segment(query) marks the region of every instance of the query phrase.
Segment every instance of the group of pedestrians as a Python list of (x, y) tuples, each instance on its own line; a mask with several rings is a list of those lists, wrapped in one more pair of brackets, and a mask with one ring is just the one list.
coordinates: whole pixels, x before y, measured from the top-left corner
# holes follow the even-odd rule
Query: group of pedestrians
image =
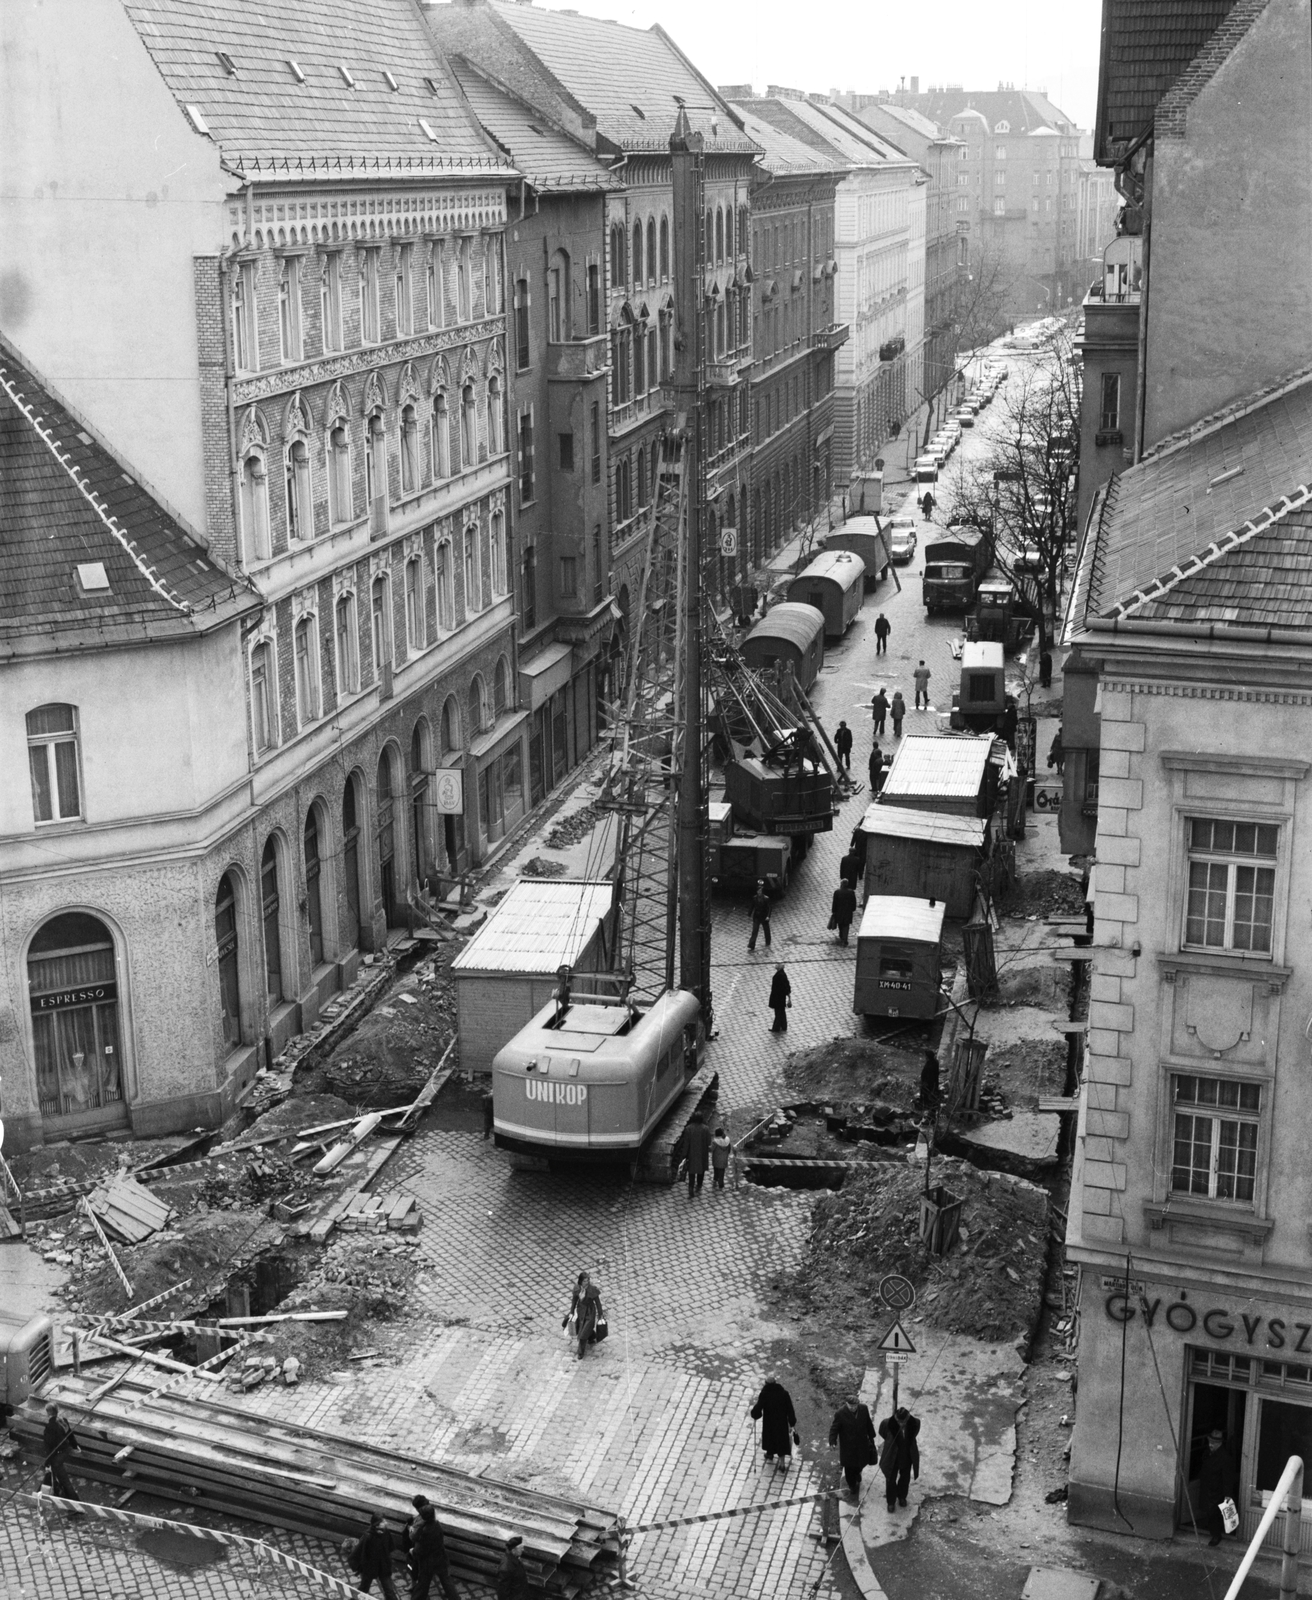
[[(416, 1515), (405, 1524), (402, 1537), (410, 1579), (411, 1600), (428, 1600), (435, 1581), (446, 1600), (455, 1600), (459, 1592), (451, 1576), (443, 1533), (432, 1504), (423, 1494), (416, 1494), (411, 1501)], [(360, 1592), (368, 1593), (376, 1581), (383, 1600), (398, 1600), (393, 1575), (394, 1537), (379, 1513), (373, 1513), (367, 1531), (345, 1550), (346, 1561), (356, 1576)], [(528, 1575), (520, 1554), (524, 1539), (516, 1534), (505, 1541), (494, 1578), (496, 1600), (529, 1600)]]
[[(862, 1475), (866, 1466), (877, 1465), (883, 1475), (887, 1510), (906, 1506), (910, 1482), (920, 1474), (919, 1421), (905, 1406), (897, 1406), (876, 1430), (868, 1407), (854, 1395), (849, 1397), (835, 1415), (829, 1433), (829, 1444), (838, 1448), (840, 1467), (853, 1500), (859, 1497)], [(749, 1414), (761, 1423), (760, 1447), (767, 1463), (773, 1463), (776, 1471), (787, 1471), (795, 1444), (800, 1446), (796, 1412), (789, 1392), (775, 1375), (768, 1376)]]

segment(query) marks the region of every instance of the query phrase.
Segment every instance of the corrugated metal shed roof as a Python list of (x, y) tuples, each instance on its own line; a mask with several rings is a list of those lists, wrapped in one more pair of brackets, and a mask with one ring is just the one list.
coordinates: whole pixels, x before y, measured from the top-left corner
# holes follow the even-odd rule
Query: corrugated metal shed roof
[(466, 971), (552, 974), (562, 965), (573, 965), (595, 933), (598, 924), (612, 906), (613, 886), (609, 883), (520, 879), (452, 964), (452, 971)]
[(805, 651), (824, 626), (823, 614), (812, 606), (800, 602), (786, 601), (772, 607), (765, 616), (753, 626), (743, 643), (759, 639), (784, 639)]
[(940, 941), (946, 908), (944, 902), (933, 903), (919, 898), (875, 895), (866, 902), (858, 934), (862, 938), (899, 938), (934, 943)]
[(908, 735), (897, 749), (882, 792), (890, 801), (899, 795), (930, 795), (948, 798), (969, 798), (979, 793), (994, 737), (987, 734), (977, 737), (958, 735)]
[(825, 550), (816, 556), (794, 580), (790, 589), (808, 580), (824, 579), (836, 582), (844, 589), (848, 589), (859, 578), (864, 582), (864, 564), (854, 552), (840, 550)]
[(959, 817), (954, 815), (894, 806), (878, 802), (869, 806), (859, 828), (866, 835), (919, 840), (937, 843), (982, 849), (987, 825), (983, 819)]

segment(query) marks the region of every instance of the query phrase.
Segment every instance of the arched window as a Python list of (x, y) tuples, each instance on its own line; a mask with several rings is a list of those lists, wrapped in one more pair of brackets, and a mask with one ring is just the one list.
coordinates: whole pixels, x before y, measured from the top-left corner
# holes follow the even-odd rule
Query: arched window
[(614, 223), (610, 232), (610, 266), (611, 284), (614, 289), (622, 287), (626, 284), (625, 255), (625, 231), (622, 224)]
[(479, 532), (476, 524), (470, 523), (463, 531), (463, 559), (466, 614), (470, 615), (482, 609), (482, 595), (481, 572), (479, 557)]
[(105, 1112), (94, 1120), (101, 1123), (122, 1121), (123, 1092), (118, 1009), (118, 973), (113, 937), (104, 923), (85, 912), (64, 912), (42, 925), (30, 943), (27, 960), (28, 993), (32, 1019), (38, 1103), (43, 1118), (79, 1117), (86, 1122), (88, 1113)]
[(371, 589), (372, 642), (375, 674), (380, 676), (382, 669), (393, 663), (390, 581), (386, 573), (375, 576)]
[(351, 695), (359, 691), (359, 654), (355, 596), (348, 593), (337, 598), (334, 614), (334, 633), (336, 648), (337, 684), (339, 695)]
[(419, 487), (420, 480), (419, 457), (419, 434), (416, 407), (408, 403), (401, 411), (400, 451), (401, 489), (403, 494), (413, 494)]
[(673, 371), (672, 342), (672, 314), (668, 311), (662, 311), (659, 315), (660, 351), (660, 368), (662, 379), (667, 381), (672, 377)]
[(642, 224), (639, 222), (634, 224), (632, 237), (633, 241), (632, 268), (633, 282), (635, 286), (641, 285), (644, 279), (644, 232)]
[(490, 535), (493, 595), (504, 596), (508, 591), (509, 555), (507, 545), (507, 526), (505, 514), (498, 510), (492, 514), (490, 521)]
[(396, 889), (395, 812), (396, 788), (391, 750), (385, 748), (379, 758), (376, 782), (377, 808), (377, 840), (380, 871), (380, 884), (385, 915), (388, 926), (394, 926), (399, 919)]
[(321, 713), (320, 677), (316, 618), (312, 615), (305, 615), (297, 622), (294, 634), (294, 659), (298, 717), (302, 727), (318, 719)]
[(668, 218), (663, 215), (660, 222), (659, 273), (662, 281), (670, 279), (670, 239)]
[(440, 391), (434, 396), (430, 424), (430, 455), (434, 482), (448, 479), (451, 474), (450, 445), (450, 419), (445, 392)]
[(365, 429), (366, 439), (366, 497), (373, 531), (386, 530), (388, 506), (388, 479), (386, 429), (384, 419), (380, 412), (375, 412), (366, 419)]
[(715, 348), (717, 357), (722, 359), (725, 353), (726, 341), (726, 311), (723, 299), (717, 301), (715, 315)]
[(480, 674), (475, 674), (469, 687), (469, 718), (471, 733), (476, 735), (487, 731), (487, 704), (484, 680)]
[(462, 389), (460, 418), (462, 459), (461, 464), (462, 470), (467, 471), (477, 464), (477, 434), (475, 394), (473, 384), (468, 382)]
[(410, 810), (412, 859), (415, 881), (422, 885), (433, 869), (432, 829), (428, 800), (432, 764), (431, 741), (427, 720), (421, 717), (416, 723), (412, 733), (410, 757)]
[(657, 258), (656, 227), (655, 218), (649, 218), (646, 227), (646, 265), (648, 282), (654, 284), (657, 277)]
[(487, 396), (489, 455), (494, 456), (502, 454), (506, 450), (504, 423), (504, 398), (500, 378), (493, 373), (488, 382)]
[(735, 254), (734, 245), (734, 207), (730, 204), (725, 210), (725, 260), (732, 260)]
[(248, 561), (263, 561), (271, 558), (266, 462), (262, 451), (250, 450), (241, 463), (240, 496), (242, 528), (245, 554)]
[(354, 514), (352, 485), (349, 429), (345, 418), (336, 418), (330, 426), (328, 438), (328, 479), (330, 519), (335, 527), (353, 520)]
[(646, 392), (647, 380), (645, 356), (646, 348), (645, 336), (640, 325), (634, 330), (632, 343), (634, 396), (639, 396)]
[(552, 255), (548, 270), (548, 337), (551, 342), (564, 342), (571, 338), (569, 259), (565, 252), (558, 250)]
[(280, 925), (281, 898), (280, 893), (277, 843), (271, 835), (264, 846), (261, 863), (261, 913), (264, 943), (266, 981), (268, 1001), (271, 1008), (281, 1003), (284, 998)]
[(460, 716), (458, 704), (454, 696), (448, 696), (443, 705), (440, 724), (441, 753), (444, 757), (458, 752), (461, 746)]
[(708, 205), (704, 213), (703, 260), (708, 264), (714, 261), (714, 213)]
[(77, 707), (53, 702), (36, 708), (25, 715), (35, 822), (40, 823), (74, 820), (82, 816)]
[(343, 873), (347, 918), (347, 936), (353, 949), (359, 944), (361, 936), (360, 840), (359, 799), (359, 779), (353, 774), (348, 776), (344, 789), (342, 808), (343, 838)]
[(314, 530), (310, 457), (306, 441), (296, 437), (288, 447), (285, 460), (285, 477), (287, 534), (290, 542), (312, 539)]
[(494, 718), (500, 718), (509, 709), (509, 673), (506, 658), (501, 655), (496, 664), (494, 678)]
[(722, 208), (717, 207), (715, 215), (715, 258), (717, 262), (723, 262), (725, 250), (724, 215)]
[(306, 889), (306, 908), (312, 969), (319, 967), (324, 961), (324, 934), (322, 880), (323, 843), (321, 836), (319, 807), (317, 803), (308, 809), (303, 834), (303, 855)]
[(412, 653), (423, 649), (426, 644), (426, 624), (423, 562), (422, 555), (416, 554), (407, 561), (405, 567), (405, 610), (407, 651)]
[(252, 647), (250, 659), (250, 693), (252, 734), (255, 751), (259, 753), (271, 748), (277, 741), (276, 718), (277, 693), (275, 661), (271, 644), (267, 641), (260, 641)]
[(445, 539), (437, 544), (435, 551), (435, 580), (438, 624), (440, 629), (449, 632), (454, 628), (455, 622), (452, 551), (450, 541)]
[(645, 450), (639, 450), (637, 457), (637, 503), (639, 507), (645, 507), (648, 502), (648, 490), (647, 459)]
[(647, 372), (649, 387), (656, 387), (660, 381), (659, 372), (659, 359), (658, 336), (655, 326), (650, 326), (647, 335)]
[(748, 206), (740, 206), (738, 212), (738, 227), (737, 238), (738, 252), (745, 255), (748, 250), (749, 231)]

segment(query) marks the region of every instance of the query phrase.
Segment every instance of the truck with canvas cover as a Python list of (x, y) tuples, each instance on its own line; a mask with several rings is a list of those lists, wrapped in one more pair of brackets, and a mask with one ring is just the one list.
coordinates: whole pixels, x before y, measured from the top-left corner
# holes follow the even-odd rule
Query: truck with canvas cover
[(927, 614), (932, 615), (941, 610), (958, 610), (968, 613), (975, 604), (981, 580), (992, 564), (993, 552), (992, 535), (984, 529), (962, 525), (951, 531), (949, 538), (926, 544), (922, 596)]

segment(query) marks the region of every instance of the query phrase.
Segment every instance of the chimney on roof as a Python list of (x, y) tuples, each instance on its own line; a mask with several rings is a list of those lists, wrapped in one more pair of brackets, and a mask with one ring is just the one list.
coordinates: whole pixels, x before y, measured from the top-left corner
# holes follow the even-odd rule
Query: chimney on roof
[(913, 75), (910, 79), (910, 93), (913, 95), (918, 95), (920, 91), (919, 88), (919, 77)]
[(749, 100), (755, 98), (754, 89), (752, 83), (742, 84), (720, 85), (717, 90), (723, 98), (729, 101)]
[(767, 85), (767, 96), (773, 98), (799, 100), (805, 100), (807, 97), (803, 91), (796, 89), (778, 85)]

